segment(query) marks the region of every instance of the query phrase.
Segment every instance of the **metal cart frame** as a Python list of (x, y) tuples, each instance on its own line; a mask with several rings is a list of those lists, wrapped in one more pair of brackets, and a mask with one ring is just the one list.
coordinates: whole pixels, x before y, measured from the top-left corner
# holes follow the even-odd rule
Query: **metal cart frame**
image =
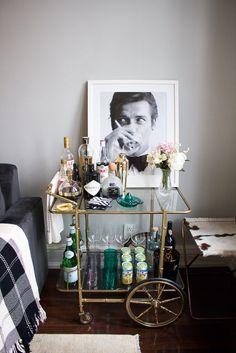
[[(185, 299), (183, 289), (177, 283), (163, 277), (164, 251), (167, 226), (167, 220), (168, 214), (187, 214), (191, 212), (190, 206), (185, 199), (179, 188), (172, 188), (170, 195), (166, 198), (159, 197), (157, 188), (136, 188), (129, 189), (126, 191), (145, 199), (144, 204), (136, 206), (132, 208), (125, 208), (121, 206), (114, 200), (113, 207), (103, 210), (96, 210), (86, 209), (85, 205), (85, 201), (82, 196), (77, 203), (52, 192), (52, 185), (50, 184), (46, 192), (55, 198), (54, 202), (50, 210), (52, 213), (75, 214), (76, 226), (77, 252), (79, 255), (80, 251), (79, 230), (80, 232), (80, 217), (85, 216), (86, 249), (87, 249), (86, 255), (89, 256), (88, 235), (88, 217), (91, 215), (107, 214), (112, 215), (133, 214), (140, 215), (144, 214), (150, 216), (150, 230), (153, 225), (154, 215), (162, 215), (162, 221), (161, 246), (158, 274), (158, 278), (149, 278), (134, 285), (130, 289), (124, 286), (116, 290), (92, 289), (86, 289), (82, 280), (83, 268), (80, 257), (78, 255), (78, 289), (72, 290), (63, 287), (58, 284), (57, 289), (64, 292), (73, 291), (78, 292), (79, 314), (79, 319), (82, 324), (87, 324), (91, 322), (93, 318), (92, 313), (84, 311), (84, 303), (94, 302), (117, 303), (125, 303), (128, 315), (136, 322), (144, 326), (151, 327), (159, 327), (167, 325), (173, 322), (179, 318), (183, 312)], [(60, 212), (56, 211), (55, 204), (57, 200), (73, 204), (73, 211)], [(86, 293), (100, 294), (103, 293), (108, 296), (105, 298), (86, 298)], [(114, 297), (114, 294), (122, 295), (122, 297)]]

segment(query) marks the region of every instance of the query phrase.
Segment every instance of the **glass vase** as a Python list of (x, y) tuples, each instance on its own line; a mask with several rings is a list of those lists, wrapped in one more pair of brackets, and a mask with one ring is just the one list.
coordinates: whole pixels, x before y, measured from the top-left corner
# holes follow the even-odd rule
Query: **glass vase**
[(161, 169), (161, 174), (162, 172), (161, 179), (161, 180), (159, 188), (159, 192), (160, 194), (166, 196), (164, 195), (169, 195), (171, 191), (172, 186), (171, 185), (171, 171), (168, 167), (167, 169)]

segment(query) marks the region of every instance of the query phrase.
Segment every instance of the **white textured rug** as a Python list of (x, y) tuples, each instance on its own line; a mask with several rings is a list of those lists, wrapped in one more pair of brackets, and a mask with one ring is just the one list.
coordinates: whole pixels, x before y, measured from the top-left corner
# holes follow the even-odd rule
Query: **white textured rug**
[(32, 353), (101, 353), (141, 353), (139, 342), (139, 335), (117, 335), (95, 334), (36, 334), (31, 342), (30, 347)]

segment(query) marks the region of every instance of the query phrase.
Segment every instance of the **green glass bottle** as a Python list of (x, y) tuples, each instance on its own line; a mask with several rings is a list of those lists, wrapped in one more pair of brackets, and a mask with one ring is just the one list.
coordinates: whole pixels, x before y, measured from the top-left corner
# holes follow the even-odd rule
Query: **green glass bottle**
[(78, 280), (77, 259), (76, 253), (75, 252), (73, 248), (73, 242), (71, 237), (67, 237), (66, 240), (66, 248), (63, 255), (63, 260), (62, 264), (64, 279), (65, 286), (70, 289), (77, 288)]
[(72, 246), (75, 253), (76, 255), (77, 253), (77, 247), (76, 236), (76, 232), (75, 227), (74, 225), (70, 225), (69, 228), (70, 232), (70, 236), (72, 239)]
[[(76, 233), (76, 228), (75, 215), (72, 215), (72, 224), (70, 226), (70, 235), (72, 238), (73, 243), (73, 247), (74, 249), (76, 254), (77, 254), (77, 250)], [(80, 228), (78, 228), (78, 232), (80, 243), (80, 257), (82, 257), (82, 252), (81, 247), (83, 246), (84, 242), (82, 238), (82, 234), (80, 230)]]

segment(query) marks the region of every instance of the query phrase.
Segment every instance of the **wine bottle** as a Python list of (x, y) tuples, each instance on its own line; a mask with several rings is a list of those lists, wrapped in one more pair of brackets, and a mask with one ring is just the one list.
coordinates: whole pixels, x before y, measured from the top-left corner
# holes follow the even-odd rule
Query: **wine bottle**
[(174, 238), (173, 235), (173, 231), (172, 229), (173, 225), (172, 221), (168, 221), (167, 227), (167, 231), (165, 241), (165, 248), (168, 249), (175, 249), (175, 243), (176, 243)]
[(70, 141), (69, 137), (64, 137), (64, 148), (61, 157), (61, 162), (64, 161), (66, 161), (66, 170), (71, 169), (71, 170), (73, 169), (74, 157), (71, 151), (70, 150)]
[(105, 140), (100, 140), (100, 159), (98, 163), (96, 168), (98, 173), (99, 173), (100, 177), (100, 182), (101, 184), (104, 180), (104, 179), (108, 177), (109, 173), (109, 161), (107, 157), (106, 151)]
[(76, 254), (73, 248), (73, 242), (71, 237), (67, 237), (66, 240), (66, 247), (63, 255), (63, 259), (62, 263), (64, 282), (66, 287), (71, 289), (77, 287), (78, 279), (77, 258)]

